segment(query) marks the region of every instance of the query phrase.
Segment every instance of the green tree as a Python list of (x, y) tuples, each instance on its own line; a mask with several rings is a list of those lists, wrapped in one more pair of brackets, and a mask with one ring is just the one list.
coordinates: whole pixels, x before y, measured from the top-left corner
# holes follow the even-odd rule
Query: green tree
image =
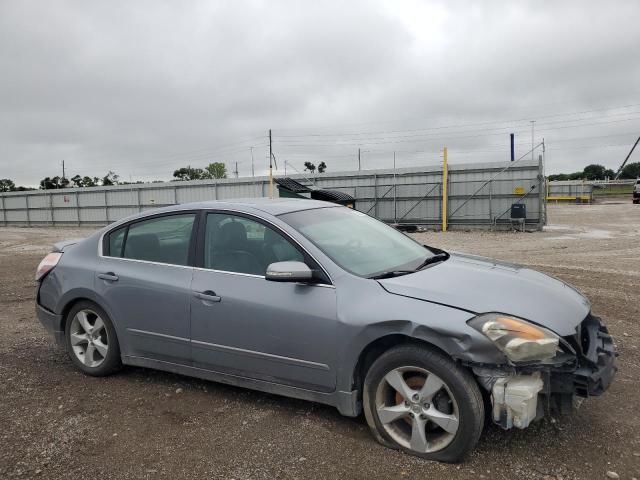
[(46, 177), (42, 180), (40, 182), (40, 189), (54, 189), (63, 188), (63, 185), (59, 176), (55, 176), (53, 177)]
[(597, 164), (592, 164), (585, 167), (583, 171), (583, 178), (590, 180), (603, 180), (606, 175), (606, 169), (604, 166)]
[(621, 173), (620, 178), (627, 179), (635, 179), (640, 177), (640, 162), (633, 162), (635, 163), (630, 163), (625, 166)]
[(220, 179), (227, 178), (227, 173), (226, 164), (219, 162), (215, 162), (210, 164), (205, 168), (204, 177), (202, 178)]
[(307, 170), (313, 174), (315, 172), (316, 168), (316, 167), (312, 162), (308, 161), (304, 163), (305, 170)]
[(325, 162), (323, 161), (321, 161), (318, 166), (317, 168), (319, 173), (321, 173), (321, 174), (325, 172), (327, 167)]
[(119, 181), (119, 176), (112, 171), (109, 171), (102, 179), (102, 185), (106, 186), (117, 185)]
[(77, 187), (82, 187), (84, 186), (83, 179), (80, 175), (76, 175), (70, 179), (74, 186)]
[(6, 192), (15, 191), (16, 187), (14, 182), (12, 180), (8, 179), (0, 179), (0, 192)]
[[(96, 186), (99, 179), (96, 177), (93, 178), (88, 176), (84, 176), (80, 181), (79, 186), (86, 187), (92, 187)], [(75, 177), (71, 180), (74, 181)]]
[(204, 170), (200, 168), (182, 167), (181, 169), (175, 170), (173, 174), (174, 178), (181, 181), (190, 180), (198, 180), (203, 179), (205, 174)]

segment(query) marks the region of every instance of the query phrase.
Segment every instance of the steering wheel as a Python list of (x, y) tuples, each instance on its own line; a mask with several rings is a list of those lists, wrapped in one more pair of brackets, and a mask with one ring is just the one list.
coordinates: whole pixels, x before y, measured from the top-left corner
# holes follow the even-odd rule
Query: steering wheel
[(226, 255), (233, 255), (237, 258), (243, 258), (247, 260), (246, 265), (251, 271), (238, 272), (243, 273), (259, 275), (264, 274), (263, 270), (258, 260), (255, 255), (249, 252), (242, 250), (227, 250), (223, 253)]

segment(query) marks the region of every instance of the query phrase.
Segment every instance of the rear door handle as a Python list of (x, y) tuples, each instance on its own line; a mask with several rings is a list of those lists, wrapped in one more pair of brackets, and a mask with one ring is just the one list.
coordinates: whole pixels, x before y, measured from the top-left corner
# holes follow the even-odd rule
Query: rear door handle
[(97, 275), (98, 277), (99, 278), (104, 280), (113, 282), (118, 281), (119, 277), (115, 274), (112, 272), (108, 272), (106, 273), (101, 273)]
[(207, 290), (203, 292), (195, 292), (194, 295), (197, 298), (205, 302), (221, 302), (221, 297), (217, 295), (216, 294), (216, 293), (210, 290)]

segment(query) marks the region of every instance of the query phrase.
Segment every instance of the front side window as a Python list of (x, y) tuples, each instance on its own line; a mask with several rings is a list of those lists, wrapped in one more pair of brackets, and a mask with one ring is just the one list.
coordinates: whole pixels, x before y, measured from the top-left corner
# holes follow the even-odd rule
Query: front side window
[(304, 261), (304, 256), (293, 244), (282, 235), (273, 229), (259, 222), (237, 215), (222, 213), (208, 213), (206, 221), (204, 249), (204, 267), (221, 271), (259, 275), (264, 275), (269, 264), (282, 261)]
[(195, 214), (182, 214), (159, 217), (134, 223), (109, 233), (109, 256), (119, 257), (178, 265), (187, 265), (190, 242), (195, 218)]
[(282, 215), (278, 217), (289, 224), (313, 243), (336, 263), (347, 271), (363, 277), (371, 277), (384, 272), (412, 269), (418, 266), (434, 253), (395, 229), (363, 213), (345, 207), (332, 207), (300, 211)]

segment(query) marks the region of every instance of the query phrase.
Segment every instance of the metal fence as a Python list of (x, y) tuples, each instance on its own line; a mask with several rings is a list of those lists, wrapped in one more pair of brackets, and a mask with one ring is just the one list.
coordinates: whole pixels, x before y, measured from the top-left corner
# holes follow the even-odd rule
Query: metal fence
[(552, 202), (564, 202), (589, 203), (593, 201), (593, 196), (594, 186), (590, 183), (583, 181), (550, 181), (547, 185), (546, 200)]
[[(76, 188), (0, 193), (0, 225), (103, 225), (142, 211), (162, 206), (198, 201), (261, 197), (269, 195), (268, 177), (122, 185), (109, 187)], [(449, 165), (448, 174), (448, 223), (450, 228), (483, 228), (510, 225), (510, 206), (515, 203), (525, 203), (527, 211), (526, 224), (540, 229), (544, 223), (544, 184), (541, 161), (518, 161)], [(442, 222), (442, 166), (382, 170), (373, 170), (318, 174), (310, 180), (318, 187), (336, 189), (350, 194), (356, 198), (356, 208), (387, 222), (408, 223), (438, 227)], [(299, 181), (307, 181), (303, 175), (289, 175)]]

